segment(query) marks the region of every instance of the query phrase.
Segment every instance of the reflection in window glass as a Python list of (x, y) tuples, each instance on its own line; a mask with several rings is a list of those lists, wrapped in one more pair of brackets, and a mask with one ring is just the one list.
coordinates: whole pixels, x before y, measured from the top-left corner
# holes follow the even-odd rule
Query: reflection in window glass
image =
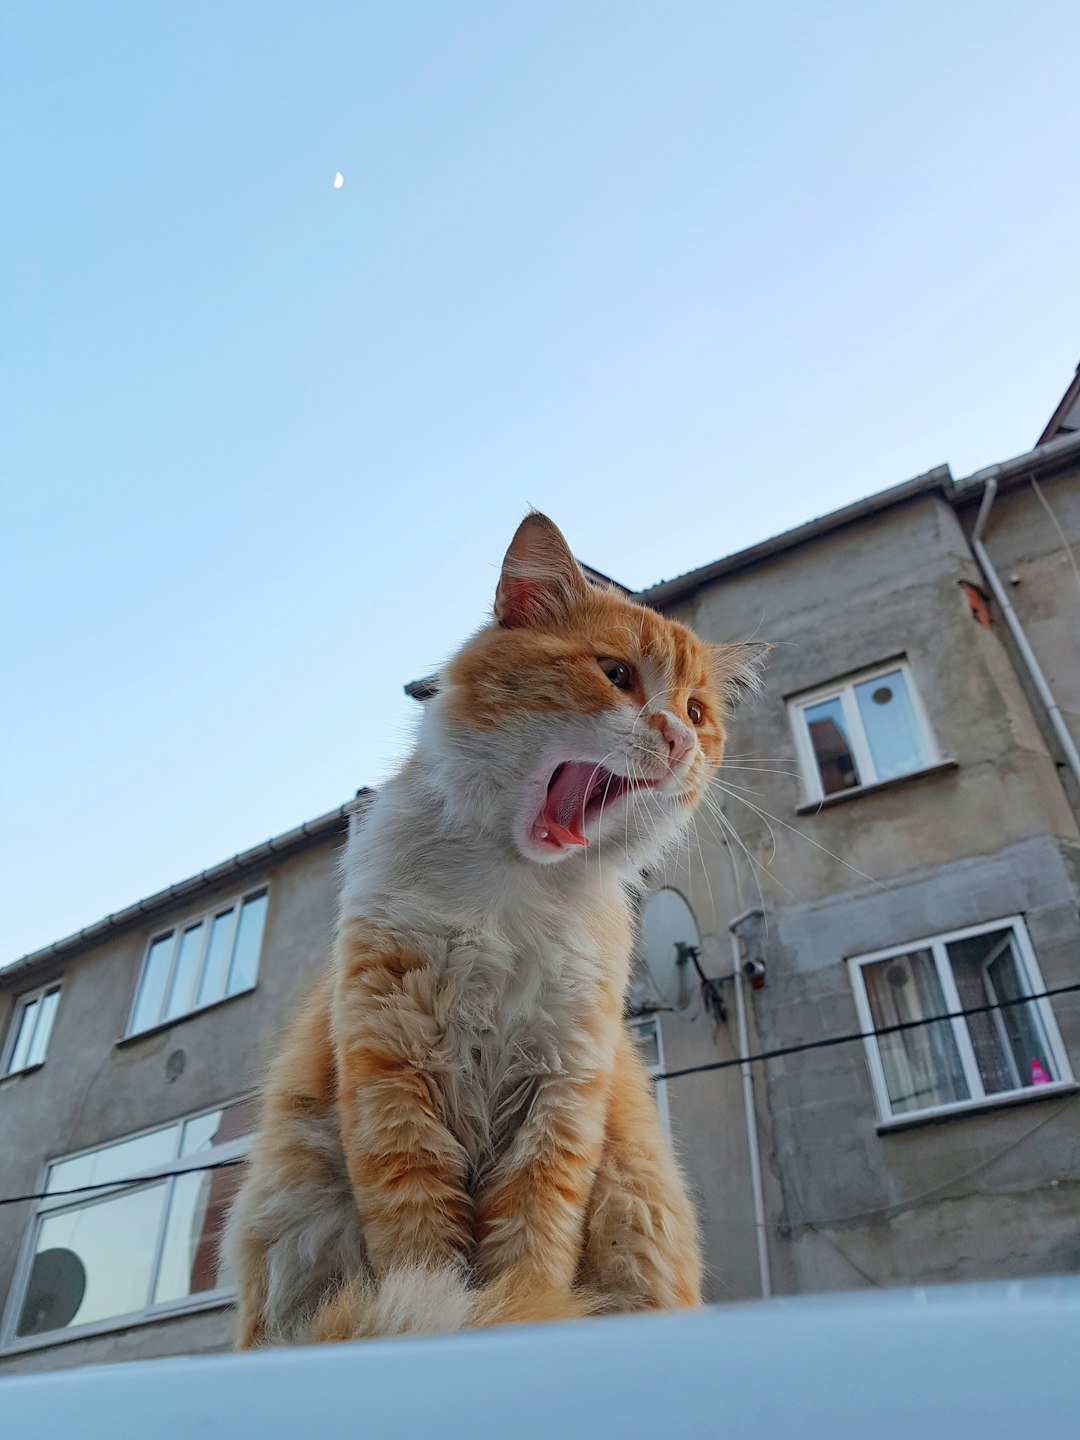
[(204, 927), (202, 922), (183, 931), (175, 967), (169, 997), (164, 1016), (165, 1020), (173, 1019), (191, 1009), (193, 1004), (199, 963), (202, 949)]
[[(124, 1316), (122, 1323), (234, 1283), (219, 1266), (217, 1251), (228, 1213), (242, 1179), (243, 1159), (256, 1117), (256, 1101), (250, 1098), (51, 1165), (47, 1197), (36, 1208), (33, 1264), (18, 1307), (17, 1336), (27, 1336)], [(125, 1186), (116, 1183), (174, 1168), (178, 1151), (185, 1157), (196, 1155), (206, 1167)], [(69, 1197), (62, 1193), (84, 1184), (114, 1184), (112, 1191)]]
[[(951, 1022), (947, 1020), (876, 1037), (892, 1113), (897, 1115), (968, 1099), (970, 1092), (965, 1078)], [(862, 972), (875, 1030), (947, 1013), (947, 1008), (931, 950), (925, 949), (865, 965)]]
[(176, 1126), (171, 1126), (113, 1144), (80, 1156), (58, 1162), (51, 1167), (47, 1187), (49, 1194), (89, 1185), (104, 1184), (128, 1179), (142, 1171), (165, 1168), (175, 1155)]
[[(1030, 1002), (967, 1017), (966, 1021), (983, 1085), (987, 1093), (999, 1093), (1051, 1082), (1059, 1076), (1036, 1004)], [(1011, 931), (996, 931), (949, 943), (946, 948), (964, 1009), (1021, 999), (1029, 993)]]
[(133, 1034), (171, 1021), (230, 996), (251, 989), (256, 981), (267, 902), (266, 890), (246, 898), (240, 905), (233, 904), (189, 923), (178, 936), (174, 931), (153, 941), (148, 951), (129, 1033)]
[(805, 708), (804, 712), (824, 794), (829, 795), (861, 784), (843, 715), (840, 699), (834, 698)]
[(149, 950), (143, 972), (137, 1001), (131, 1024), (132, 1032), (140, 1031), (158, 1023), (163, 1002), (174, 938), (172, 933), (154, 941)]
[(877, 779), (883, 781), (920, 768), (926, 763), (904, 674), (898, 669), (855, 685), (854, 689)]
[(268, 895), (264, 892), (245, 901), (241, 910), (228, 982), (227, 993), (233, 995), (254, 986), (257, 972)]
[(200, 1006), (221, 998), (225, 991), (225, 982), (229, 958), (229, 948), (235, 921), (235, 907), (214, 917), (196, 1003)]
[(659, 1065), (659, 1045), (656, 1019), (649, 1019), (643, 1022), (635, 1023), (630, 1026), (631, 1037), (647, 1068), (656, 1069)]
[(46, 1217), (40, 1223), (31, 1272), (16, 1331), (20, 1337), (142, 1311), (146, 1305), (166, 1186), (161, 1184)]
[(221, 1284), (218, 1262), (219, 1239), (242, 1178), (242, 1166), (234, 1165), (211, 1171), (196, 1172), (178, 1177), (174, 1184), (160, 1266), (154, 1296), (155, 1302), (172, 1301), (215, 1289)]
[(42, 996), (37, 1002), (37, 1016), (30, 1048), (26, 1063), (30, 1067), (43, 1063), (59, 998), (59, 990), (53, 990)]
[(17, 1027), (14, 1043), (7, 1069), (7, 1073), (13, 1073), (26, 1068), (37, 1019), (40, 999), (34, 999), (20, 1008), (14, 1022)]

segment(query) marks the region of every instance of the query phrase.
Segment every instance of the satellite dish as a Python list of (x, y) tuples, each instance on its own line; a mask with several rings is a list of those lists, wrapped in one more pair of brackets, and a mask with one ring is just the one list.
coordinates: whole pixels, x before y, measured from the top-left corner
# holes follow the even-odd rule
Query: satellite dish
[(16, 1333), (19, 1338), (66, 1327), (77, 1313), (84, 1297), (86, 1286), (86, 1272), (80, 1257), (67, 1248), (53, 1248), (39, 1253), (34, 1260)]
[(664, 888), (651, 894), (643, 906), (639, 948), (654, 987), (663, 1003), (680, 1008), (687, 1003), (686, 963), (691, 951), (700, 952), (701, 938), (694, 912), (682, 895), (674, 889)]

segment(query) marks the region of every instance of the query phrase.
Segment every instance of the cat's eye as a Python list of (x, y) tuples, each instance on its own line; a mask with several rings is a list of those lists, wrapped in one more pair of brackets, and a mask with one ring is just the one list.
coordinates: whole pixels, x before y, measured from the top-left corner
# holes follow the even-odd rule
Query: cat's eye
[(633, 671), (630, 665), (624, 661), (612, 657), (598, 656), (597, 661), (601, 669), (612, 683), (619, 689), (628, 691), (633, 688), (634, 678)]
[(704, 715), (703, 708), (700, 702), (692, 698), (687, 705), (687, 714), (691, 721), (695, 726), (699, 726), (703, 721)]

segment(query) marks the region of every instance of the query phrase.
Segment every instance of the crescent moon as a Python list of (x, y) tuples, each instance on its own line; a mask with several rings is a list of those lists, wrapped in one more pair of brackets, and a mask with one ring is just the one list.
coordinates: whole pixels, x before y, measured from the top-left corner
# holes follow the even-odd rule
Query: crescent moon
[(334, 189), (341, 189), (344, 184), (344, 177), (341, 171), (336, 172), (332, 183)]

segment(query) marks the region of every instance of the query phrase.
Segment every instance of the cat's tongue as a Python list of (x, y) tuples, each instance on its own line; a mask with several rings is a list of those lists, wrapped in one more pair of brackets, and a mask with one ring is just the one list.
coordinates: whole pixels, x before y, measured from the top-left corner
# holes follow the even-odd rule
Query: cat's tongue
[(546, 801), (540, 816), (540, 828), (545, 829), (550, 839), (564, 845), (587, 845), (588, 841), (582, 833), (585, 806), (591, 795), (595, 792), (599, 777), (611, 778), (592, 762), (570, 762), (562, 765), (549, 788)]

